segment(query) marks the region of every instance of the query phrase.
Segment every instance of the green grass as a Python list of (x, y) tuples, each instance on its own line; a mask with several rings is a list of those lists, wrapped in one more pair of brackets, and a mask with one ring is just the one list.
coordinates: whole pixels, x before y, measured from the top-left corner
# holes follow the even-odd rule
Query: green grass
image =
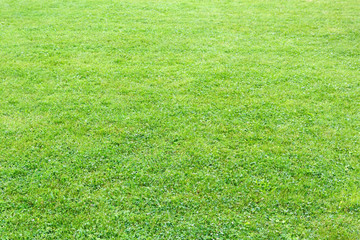
[(0, 239), (360, 239), (360, 5), (358, 0), (201, 0), (118, 0), (26, 0), (22, 1), (0, 0)]

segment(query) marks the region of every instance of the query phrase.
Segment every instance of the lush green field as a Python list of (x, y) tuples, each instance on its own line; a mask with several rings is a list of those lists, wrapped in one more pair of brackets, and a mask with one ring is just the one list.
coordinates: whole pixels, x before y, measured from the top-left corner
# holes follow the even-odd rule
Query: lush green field
[(62, 0), (0, 0), (0, 239), (360, 239), (360, 0), (201, 0)]

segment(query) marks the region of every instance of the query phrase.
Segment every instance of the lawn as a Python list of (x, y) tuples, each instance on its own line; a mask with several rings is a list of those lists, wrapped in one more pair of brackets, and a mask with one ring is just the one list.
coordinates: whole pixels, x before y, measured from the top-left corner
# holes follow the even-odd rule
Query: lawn
[(0, 239), (360, 239), (360, 0), (138, 0), (0, 0)]

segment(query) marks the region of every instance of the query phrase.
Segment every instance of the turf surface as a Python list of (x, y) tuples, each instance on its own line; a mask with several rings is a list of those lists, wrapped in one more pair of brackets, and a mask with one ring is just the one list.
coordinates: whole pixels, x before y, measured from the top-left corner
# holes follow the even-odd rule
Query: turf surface
[(360, 4), (358, 0), (218, 0), (130, 0), (49, 0), (0, 0), (0, 239), (360, 239)]

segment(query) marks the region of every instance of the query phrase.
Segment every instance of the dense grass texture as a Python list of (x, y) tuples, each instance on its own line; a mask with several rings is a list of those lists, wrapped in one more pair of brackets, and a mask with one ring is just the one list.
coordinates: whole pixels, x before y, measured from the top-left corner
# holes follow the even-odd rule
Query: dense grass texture
[(0, 239), (360, 239), (360, 0), (88, 0), (0, 0)]

